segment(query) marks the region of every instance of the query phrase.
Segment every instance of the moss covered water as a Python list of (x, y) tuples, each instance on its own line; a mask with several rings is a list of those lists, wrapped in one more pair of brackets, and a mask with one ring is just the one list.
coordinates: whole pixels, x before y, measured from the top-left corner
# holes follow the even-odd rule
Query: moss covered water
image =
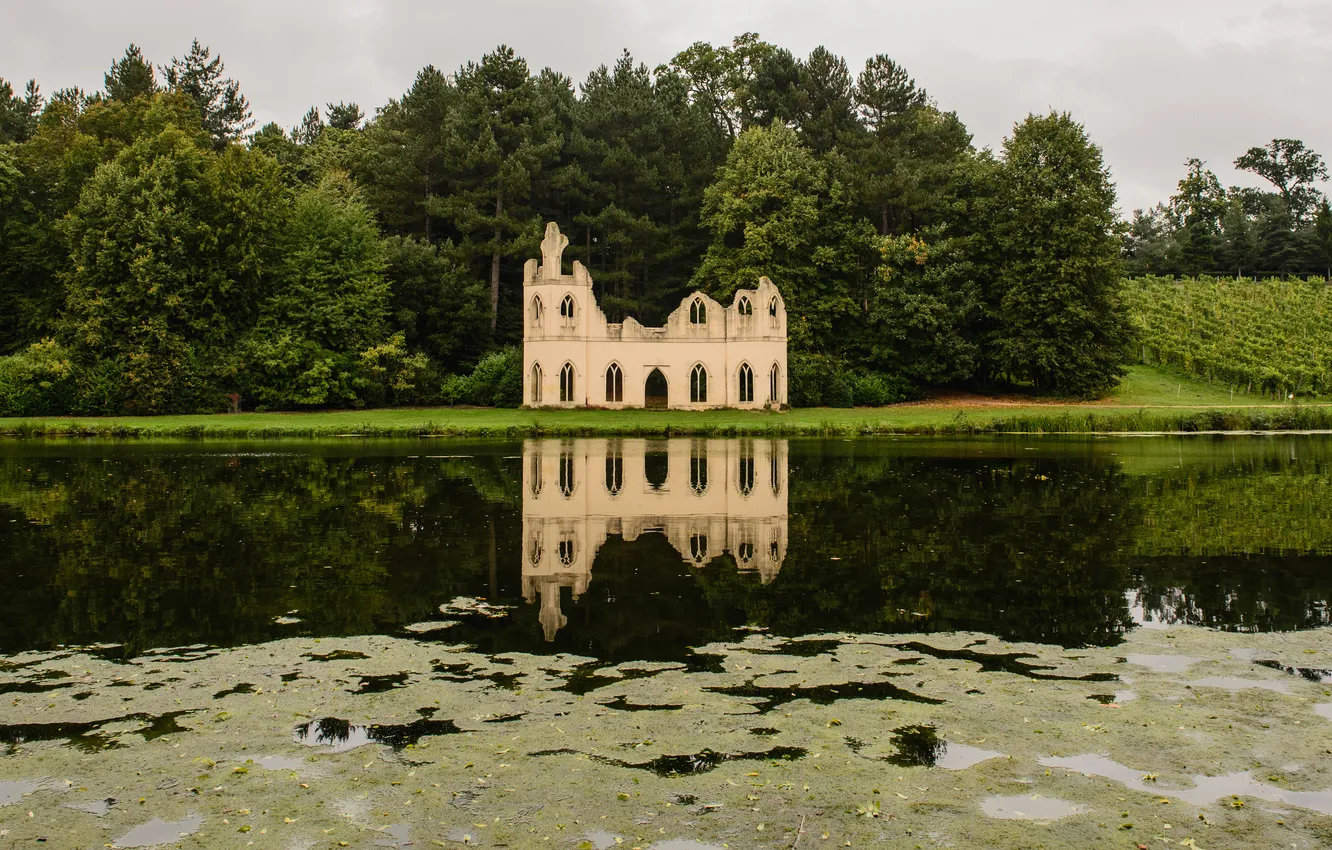
[(1310, 436), (1254, 439), (1051, 441), (763, 441), (289, 444), (215, 447), (30, 443), (0, 448), (0, 831), (15, 846), (323, 847), (428, 846), (592, 847), (1039, 846), (1315, 847), (1332, 840), (1332, 570), (1332, 510), (1325, 493), (1332, 442)]

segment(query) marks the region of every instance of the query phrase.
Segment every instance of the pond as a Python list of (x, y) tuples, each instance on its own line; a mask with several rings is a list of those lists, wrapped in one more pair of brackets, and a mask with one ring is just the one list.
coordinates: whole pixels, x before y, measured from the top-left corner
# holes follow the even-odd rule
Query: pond
[(1210, 848), (1325, 839), (1332, 808), (1332, 559), (1332, 438), (1290, 435), (1269, 437), (782, 440), (774, 439), (558, 439), (192, 443), (0, 442), (0, 835), (64, 846), (232, 846), (231, 841), (272, 846), (735, 846), (1154, 843), (1157, 836)]

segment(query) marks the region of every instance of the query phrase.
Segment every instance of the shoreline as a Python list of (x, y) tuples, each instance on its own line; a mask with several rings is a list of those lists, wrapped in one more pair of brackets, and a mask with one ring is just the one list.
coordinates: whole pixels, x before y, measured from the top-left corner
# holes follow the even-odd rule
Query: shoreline
[(780, 437), (922, 436), (1077, 434), (1107, 436), (1142, 436), (1297, 433), (1332, 433), (1332, 405), (1275, 405), (1244, 407), (1114, 407), (1085, 405), (979, 408), (928, 407), (916, 404), (877, 408), (807, 408), (782, 412), (714, 411), (503, 410), (483, 408), (388, 409), (302, 413), (251, 413), (129, 417), (35, 417), (0, 420), (0, 439), (58, 438), (185, 439), (377, 438), (574, 437), (614, 436), (651, 437), (691, 436)]

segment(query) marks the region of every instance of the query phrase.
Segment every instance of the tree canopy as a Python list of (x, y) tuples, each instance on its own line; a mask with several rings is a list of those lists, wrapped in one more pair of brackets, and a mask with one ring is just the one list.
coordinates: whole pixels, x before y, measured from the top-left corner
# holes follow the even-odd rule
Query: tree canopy
[(936, 102), (898, 61), (882, 53), (855, 64), (820, 45), (802, 57), (747, 32), (724, 44), (695, 43), (653, 69), (625, 53), (577, 83), (553, 69), (535, 69), (504, 44), (453, 70), (425, 66), (406, 91), (375, 109), (333, 99), (254, 130), (250, 104), (218, 55), (196, 39), (183, 55), (156, 67), (134, 43), (108, 66), (100, 92), (0, 84), (0, 355), (28, 359), (4, 375), (60, 374), (60, 386), (34, 395), (82, 412), (207, 410), (440, 402), (480, 363), (480, 383), (510, 386), (511, 351), (522, 335), (520, 273), (552, 218), (571, 236), (567, 255), (588, 265), (607, 317), (659, 324), (692, 287), (723, 299), (767, 275), (784, 293), (791, 318), (792, 384), (810, 389), (803, 401), (883, 403), (948, 383), (1011, 384), (1053, 393), (1088, 395), (1112, 385), (1126, 353), (1123, 314), (1115, 296), (1121, 257), (1129, 271), (1282, 264), (1285, 269), (1332, 265), (1332, 213), (1317, 186), (1327, 174), (1320, 157), (1295, 140), (1276, 140), (1236, 161), (1272, 184), (1273, 191), (1225, 189), (1200, 160), (1190, 160), (1176, 197), (1120, 225), (1108, 172), (1087, 133), (1068, 115), (1034, 116), (1018, 125), (999, 156), (976, 148), (962, 119)]

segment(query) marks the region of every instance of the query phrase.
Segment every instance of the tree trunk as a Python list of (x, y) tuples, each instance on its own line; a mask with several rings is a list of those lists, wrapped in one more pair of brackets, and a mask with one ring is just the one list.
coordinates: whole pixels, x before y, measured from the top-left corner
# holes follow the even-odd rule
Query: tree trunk
[(498, 223), (499, 218), (502, 213), (502, 196), (497, 196), (495, 206), (497, 223), (495, 229), (490, 273), (491, 317), (490, 330), (492, 342), (495, 340), (497, 331), (498, 307), (500, 284), (500, 272), (502, 231)]
[(888, 204), (881, 204), (881, 217), (882, 221), (881, 228), (881, 236), (888, 236)]

